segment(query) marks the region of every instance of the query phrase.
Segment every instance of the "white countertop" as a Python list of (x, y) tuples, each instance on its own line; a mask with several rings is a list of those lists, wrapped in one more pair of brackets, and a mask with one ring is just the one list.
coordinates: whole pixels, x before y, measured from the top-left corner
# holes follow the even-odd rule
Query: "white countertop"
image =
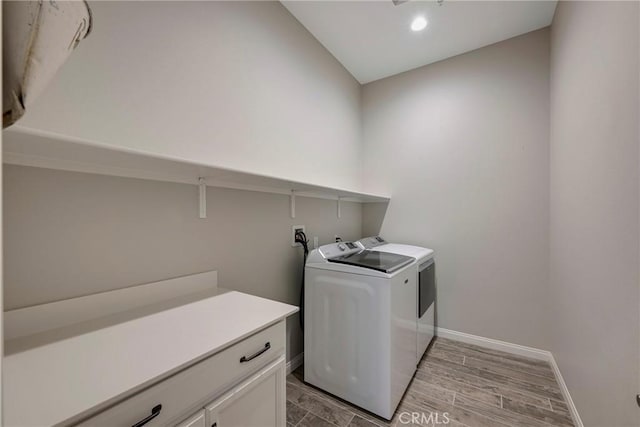
[(5, 356), (3, 363), (3, 406), (5, 426), (35, 426), (54, 425), (123, 395), (129, 391), (147, 385), (219, 351), (265, 327), (275, 323), (298, 311), (298, 307), (238, 292), (232, 291), (179, 306), (56, 340), (44, 340), (36, 346), (25, 346), (24, 341), (12, 347), (24, 349)]

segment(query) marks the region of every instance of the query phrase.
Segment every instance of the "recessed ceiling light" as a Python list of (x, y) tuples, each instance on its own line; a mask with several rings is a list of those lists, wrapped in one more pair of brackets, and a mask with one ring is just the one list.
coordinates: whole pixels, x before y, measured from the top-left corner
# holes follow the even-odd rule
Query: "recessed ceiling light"
[(425, 17), (423, 16), (418, 16), (412, 21), (411, 25), (411, 29), (416, 32), (425, 29), (428, 23)]

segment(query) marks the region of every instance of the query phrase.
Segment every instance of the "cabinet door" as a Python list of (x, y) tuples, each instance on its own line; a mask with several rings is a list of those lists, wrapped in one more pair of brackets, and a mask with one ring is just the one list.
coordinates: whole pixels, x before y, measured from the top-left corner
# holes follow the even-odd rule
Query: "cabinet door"
[(285, 384), (285, 357), (281, 357), (206, 407), (206, 427), (284, 427), (286, 422), (285, 409), (286, 405)]
[(205, 418), (205, 411), (201, 410), (195, 414), (184, 421), (175, 426), (177, 427), (206, 427)]

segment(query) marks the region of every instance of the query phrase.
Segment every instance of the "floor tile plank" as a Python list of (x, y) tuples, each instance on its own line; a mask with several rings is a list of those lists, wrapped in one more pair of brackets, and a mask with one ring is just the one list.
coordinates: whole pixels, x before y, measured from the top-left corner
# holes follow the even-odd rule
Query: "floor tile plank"
[(484, 389), (473, 386), (466, 383), (454, 380), (449, 377), (436, 374), (432, 371), (428, 371), (427, 375), (416, 376), (413, 381), (417, 384), (423, 382), (456, 392), (486, 403), (491, 404), (500, 408), (501, 401), (500, 394), (487, 391)]
[(300, 422), (296, 427), (335, 427), (335, 425), (309, 412)]
[(348, 427), (377, 427), (377, 425), (366, 419), (357, 415), (355, 415)]
[(511, 368), (494, 363), (491, 363), (470, 357), (466, 357), (464, 364), (466, 366), (473, 367), (516, 379), (520, 379), (529, 383), (549, 386), (557, 389), (557, 383), (554, 379), (547, 377), (511, 369)]
[[(421, 410), (439, 413), (443, 418), (445, 413), (447, 417), (459, 423), (472, 427), (515, 427), (479, 413), (471, 411), (465, 408), (453, 405), (427, 398), (422, 398), (419, 406)], [(408, 393), (404, 396), (406, 397)]]
[(287, 399), (298, 406), (321, 418), (341, 427), (346, 427), (352, 419), (354, 414), (330, 401), (309, 393), (289, 383), (287, 386)]
[(552, 399), (550, 399), (550, 404), (553, 411), (569, 414), (569, 410), (568, 406), (564, 401), (560, 401)]
[(513, 401), (507, 398), (503, 398), (503, 406), (505, 410), (517, 413), (538, 420), (540, 420), (555, 426), (562, 426), (573, 427), (573, 423), (570, 417), (560, 413), (526, 404), (519, 402)]
[(414, 394), (419, 397), (427, 397), (431, 399), (435, 399), (443, 402), (449, 404), (453, 404), (455, 393), (455, 391), (449, 390), (418, 380), (414, 380), (409, 386), (409, 390)]
[(452, 351), (448, 351), (439, 347), (435, 347), (429, 350), (429, 354), (433, 357), (437, 357), (441, 359), (447, 360), (454, 363), (462, 364), (464, 363), (465, 355), (461, 353), (457, 353)]
[(300, 407), (294, 403), (287, 399), (286, 406), (286, 420), (288, 424), (297, 425), (308, 412), (308, 411)]
[(451, 362), (434, 357), (426, 360), (426, 366), (439, 366), (460, 372), (480, 377), (509, 387), (517, 391), (522, 390), (535, 395), (545, 398), (552, 398), (558, 400), (563, 400), (563, 397), (557, 385), (553, 386), (537, 384), (518, 378), (514, 378), (502, 375), (485, 370), (466, 366), (458, 365)]
[[(439, 366), (425, 365), (416, 372), (415, 377), (428, 382), (431, 376), (439, 376), (471, 386), (479, 388), (488, 393), (499, 395), (508, 396), (513, 399), (522, 401), (531, 404), (547, 408), (550, 408), (549, 399), (547, 398), (525, 393), (511, 389), (498, 383), (473, 375), (468, 374), (445, 368)], [(469, 397), (476, 398), (473, 396), (469, 395)], [(484, 399), (476, 399), (481, 401)]]
[[(450, 418), (447, 412), (447, 417), (445, 420), (443, 412), (438, 412), (435, 408), (423, 407), (417, 407), (412, 405), (407, 402), (401, 402), (394, 418), (394, 427), (421, 427), (430, 426), (434, 427), (438, 426), (457, 427), (471, 427)], [(429, 422), (429, 416), (433, 417), (431, 422)], [(443, 424), (446, 420), (450, 421), (446, 424)], [(438, 418), (435, 418), (435, 414), (438, 414)], [(436, 424), (439, 420), (440, 424)]]
[(488, 348), (462, 342), (439, 337), (438, 336), (434, 342), (434, 346), (441, 344), (456, 348), (472, 350), (486, 354), (495, 356), (509, 360), (522, 362), (533, 366), (548, 367), (548, 363), (544, 361), (526, 357)]
[(543, 361), (537, 361), (536, 365), (529, 361), (515, 360), (512, 358), (506, 358), (492, 354), (489, 354), (484, 351), (477, 350), (464, 347), (454, 347), (443, 343), (438, 340), (433, 346), (434, 350), (451, 352), (481, 360), (491, 363), (495, 363), (509, 368), (514, 370), (518, 370), (536, 375), (545, 376), (555, 380), (555, 376), (550, 365)]
[(542, 421), (533, 419), (517, 413), (498, 408), (461, 396), (456, 399), (454, 406), (456, 406), (466, 410), (481, 414), (494, 420), (496, 420), (515, 427), (548, 427), (548, 424)]

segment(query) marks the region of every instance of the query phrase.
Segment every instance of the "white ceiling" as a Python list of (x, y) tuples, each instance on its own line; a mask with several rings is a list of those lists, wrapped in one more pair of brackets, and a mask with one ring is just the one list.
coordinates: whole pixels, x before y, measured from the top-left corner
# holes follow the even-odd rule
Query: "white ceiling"
[[(428, 64), (547, 26), (551, 23), (557, 2), (544, 0), (524, 1), (463, 1), (445, 0), (440, 7), (434, 0), (414, 0), (395, 6), (391, 0), (347, 1), (314, 1), (282, 0), (284, 5), (345, 67), (361, 83), (366, 83)], [(411, 20), (418, 15), (425, 15), (429, 23), (426, 29), (418, 33), (410, 31)]]

